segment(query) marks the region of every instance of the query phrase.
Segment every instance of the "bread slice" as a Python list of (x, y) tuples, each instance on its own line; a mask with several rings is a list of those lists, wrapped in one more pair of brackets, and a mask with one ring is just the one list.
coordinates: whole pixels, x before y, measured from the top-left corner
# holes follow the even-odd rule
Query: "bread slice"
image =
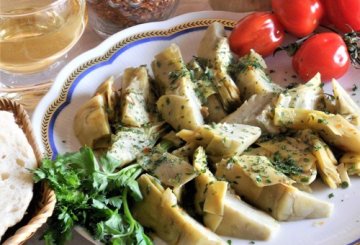
[(33, 169), (37, 167), (36, 157), (24, 133), (16, 123), (12, 113), (5, 111), (0, 111), (0, 218), (0, 241), (7, 229), (20, 221), (25, 214), (33, 195), (33, 187), (34, 183), (32, 179), (32, 175), (28, 169)]

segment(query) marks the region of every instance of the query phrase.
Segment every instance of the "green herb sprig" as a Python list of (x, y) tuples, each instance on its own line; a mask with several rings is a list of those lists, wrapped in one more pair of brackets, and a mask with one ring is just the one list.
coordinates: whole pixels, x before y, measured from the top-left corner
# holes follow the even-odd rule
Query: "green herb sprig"
[(78, 152), (60, 155), (53, 161), (49, 159), (43, 160), (41, 167), (32, 171), (36, 182), (42, 181), (46, 181), (56, 194), (57, 201), (53, 216), (50, 219), (48, 228), (43, 236), (44, 240), (47, 245), (58, 244), (64, 244), (71, 239), (72, 230), (75, 225), (79, 225), (87, 229), (94, 238), (106, 244), (137, 244), (148, 245), (152, 244), (151, 239), (144, 233), (144, 229), (133, 217), (129, 208), (129, 202), (142, 200), (142, 195), (136, 180), (143, 170), (139, 164), (134, 164), (126, 167), (116, 172), (114, 167), (118, 165), (114, 160), (107, 156), (103, 156), (98, 160), (95, 156), (92, 150), (88, 147), (84, 147)]

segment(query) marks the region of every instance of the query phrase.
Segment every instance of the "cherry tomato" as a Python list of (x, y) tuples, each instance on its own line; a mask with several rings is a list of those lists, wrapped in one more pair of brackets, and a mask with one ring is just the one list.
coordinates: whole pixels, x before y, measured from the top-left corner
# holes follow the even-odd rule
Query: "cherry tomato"
[(324, 0), (326, 12), (331, 23), (335, 24), (335, 27), (344, 32), (348, 32), (352, 31), (352, 29), (356, 31), (360, 31), (360, 0)]
[(326, 32), (314, 35), (305, 41), (300, 47), (295, 54), (292, 61), (293, 68), (299, 75), (302, 80), (307, 81), (311, 78), (318, 72), (320, 72), (323, 81), (328, 81), (334, 78), (338, 78), (345, 74), (349, 68), (350, 64), (350, 58), (347, 49), (347, 47), (341, 36), (335, 33)]
[(323, 16), (324, 10), (322, 3), (318, 0), (272, 0), (272, 8), (275, 14), (286, 30), (292, 34), (298, 37), (302, 37), (306, 36), (310, 34), (318, 27), (320, 20)]
[(320, 21), (320, 25), (324, 25), (326, 26), (331, 25), (331, 22), (327, 13), (325, 5), (325, 0), (320, 0), (321, 3), (323, 7), (324, 11), (323, 10), (323, 15)]
[(249, 15), (245, 17), (238, 22), (233, 30), (230, 35), (229, 40), (231, 50), (239, 56), (245, 55), (249, 53), (250, 49), (254, 49), (258, 53), (264, 56), (272, 54), (277, 47), (280, 46), (283, 41), (284, 37), (284, 31), (280, 23), (277, 19), (275, 15), (269, 12), (258, 12)]

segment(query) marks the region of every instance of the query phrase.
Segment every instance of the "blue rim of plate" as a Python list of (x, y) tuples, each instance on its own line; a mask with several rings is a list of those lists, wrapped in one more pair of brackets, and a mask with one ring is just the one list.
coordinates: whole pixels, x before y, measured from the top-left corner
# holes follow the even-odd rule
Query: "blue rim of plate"
[(83, 77), (84, 77), (94, 70), (110, 64), (124, 52), (134, 47), (145, 43), (162, 40), (171, 40), (179, 36), (189, 33), (206, 29), (212, 22), (219, 22), (223, 24), (227, 30), (231, 30), (237, 21), (225, 19), (207, 18), (190, 21), (164, 30), (147, 31), (133, 35), (121, 40), (114, 45), (103, 55), (90, 60), (76, 68), (67, 78), (61, 89), (59, 96), (54, 100), (47, 109), (41, 123), (41, 139), (45, 149), (45, 155), (54, 160), (58, 154), (58, 151), (55, 142), (54, 134), (55, 124), (57, 118), (63, 109), (71, 103), (73, 92)]

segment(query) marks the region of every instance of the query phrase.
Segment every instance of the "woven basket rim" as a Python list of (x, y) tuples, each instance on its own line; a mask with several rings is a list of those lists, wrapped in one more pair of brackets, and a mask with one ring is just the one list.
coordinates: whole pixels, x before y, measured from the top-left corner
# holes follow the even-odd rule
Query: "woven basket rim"
[[(38, 200), (36, 200), (36, 207), (38, 207), (35, 211), (33, 217), (29, 220), (27, 224), (17, 229), (15, 233), (10, 237), (3, 241), (3, 245), (23, 244), (24, 243), (31, 238), (31, 237), (42, 225), (46, 223), (47, 219), (51, 216), (54, 210), (56, 201), (55, 193), (50, 189), (48, 185), (43, 185), (41, 189), (41, 198)], [(33, 150), (36, 157), (38, 167), (41, 163), (42, 155), (40, 150), (38, 146), (37, 146), (30, 119), (26, 111), (23, 106), (9, 99), (5, 98), (0, 98), (0, 110), (8, 111), (13, 113), (17, 124), (18, 124), (25, 134), (27, 139), (31, 146)], [(33, 198), (36, 196), (34, 194)]]

